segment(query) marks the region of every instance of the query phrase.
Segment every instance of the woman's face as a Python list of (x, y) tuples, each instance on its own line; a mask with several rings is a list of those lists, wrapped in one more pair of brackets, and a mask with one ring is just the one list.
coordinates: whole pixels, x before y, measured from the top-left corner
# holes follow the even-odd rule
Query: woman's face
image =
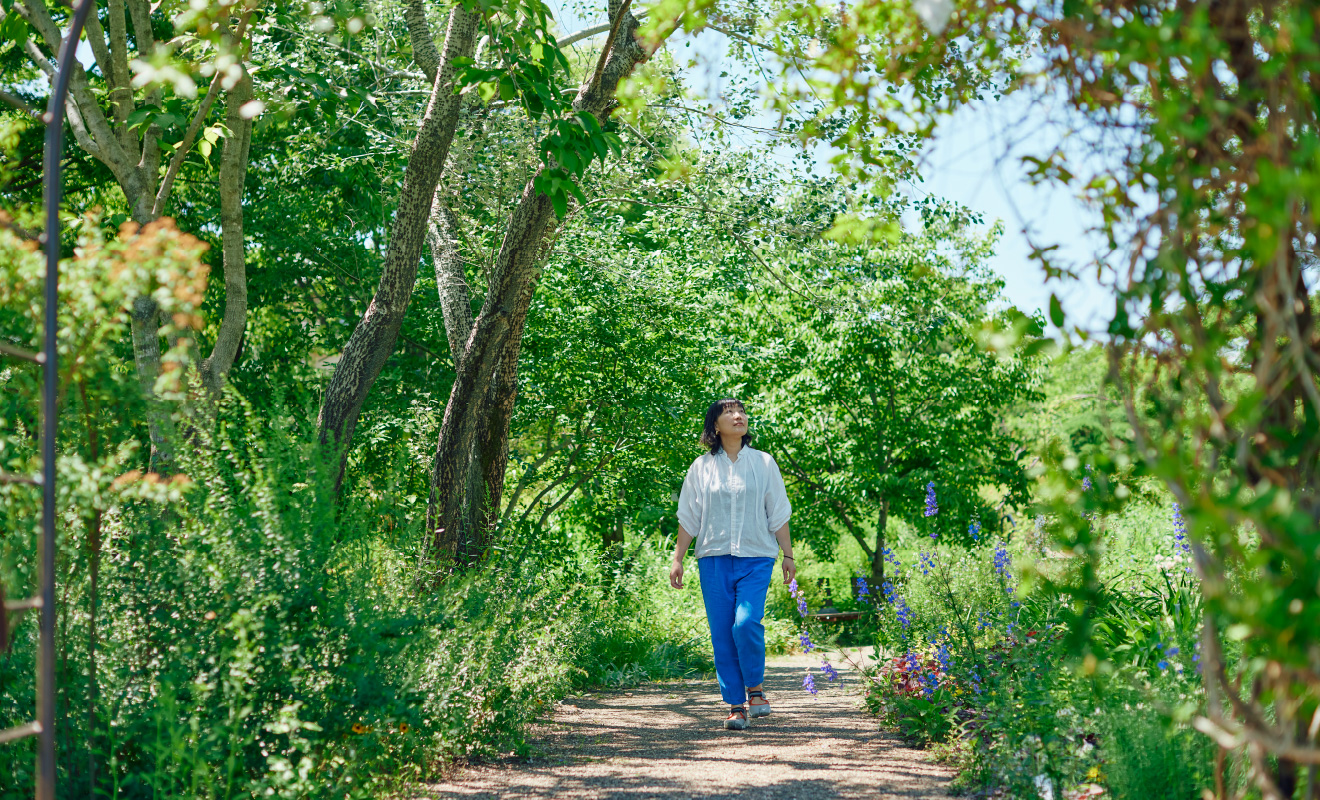
[(746, 435), (748, 428), (748, 419), (745, 411), (740, 405), (730, 404), (724, 408), (720, 416), (716, 421), (716, 433), (720, 435)]

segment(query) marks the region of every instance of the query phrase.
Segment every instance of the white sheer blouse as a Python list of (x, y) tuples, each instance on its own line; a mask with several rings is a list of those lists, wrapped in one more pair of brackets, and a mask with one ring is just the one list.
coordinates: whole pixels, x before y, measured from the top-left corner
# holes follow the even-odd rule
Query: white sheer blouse
[(780, 548), (773, 534), (790, 520), (791, 510), (782, 476), (775, 460), (769, 454), (744, 446), (733, 462), (723, 450), (714, 455), (706, 454), (696, 459), (690, 467), (683, 484), (678, 503), (678, 519), (684, 530), (695, 537), (697, 558), (726, 554), (745, 557), (777, 557)]

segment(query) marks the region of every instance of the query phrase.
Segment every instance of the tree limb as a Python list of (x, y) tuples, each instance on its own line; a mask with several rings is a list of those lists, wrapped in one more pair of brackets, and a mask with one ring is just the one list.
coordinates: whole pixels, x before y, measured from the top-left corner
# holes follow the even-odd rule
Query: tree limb
[(434, 83), (440, 66), (440, 57), (428, 24), (423, 0), (408, 0), (403, 13), (413, 51), (413, 59), (422, 71), (429, 83)]
[(201, 374), (204, 382), (215, 396), (220, 394), (226, 377), (234, 362), (245, 330), (247, 305), (247, 294), (242, 201), (253, 120), (243, 116), (243, 108), (252, 98), (252, 81), (245, 69), (242, 76), (226, 96), (226, 124), (230, 132), (224, 143), (219, 173), (219, 186), (221, 205), (221, 233), (225, 296), (224, 313), (211, 354), (201, 365)]
[(473, 321), (470, 294), (458, 245), (457, 221), (444, 198), (437, 192), (433, 200), (427, 235), (431, 250), (439, 298), (454, 368), (457, 369), (472, 329)]
[(601, 81), (607, 61), (615, 43), (620, 26), (631, 5), (631, 0), (622, 0), (622, 4), (615, 15), (607, 38), (599, 55), (592, 79), (589, 85), (594, 86)]
[(36, 108), (32, 106), (20, 97), (0, 89), (0, 101), (26, 113), (30, 116), (38, 120), (42, 120), (42, 114)]

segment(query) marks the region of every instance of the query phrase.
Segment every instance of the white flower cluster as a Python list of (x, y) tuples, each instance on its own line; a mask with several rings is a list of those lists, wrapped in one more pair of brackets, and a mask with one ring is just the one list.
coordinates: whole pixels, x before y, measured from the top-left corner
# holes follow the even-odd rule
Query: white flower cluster
[(1154, 565), (1159, 571), (1169, 573), (1188, 570), (1191, 566), (1191, 560), (1189, 556), (1178, 554), (1167, 556), (1157, 556), (1154, 560)]

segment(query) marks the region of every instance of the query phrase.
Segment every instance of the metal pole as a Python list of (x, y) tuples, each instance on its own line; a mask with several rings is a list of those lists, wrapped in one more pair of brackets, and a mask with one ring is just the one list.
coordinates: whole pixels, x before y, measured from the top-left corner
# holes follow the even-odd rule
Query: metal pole
[(43, 168), (44, 180), (45, 226), (44, 241), (46, 252), (43, 387), (42, 393), (43, 413), (42, 448), (43, 492), (42, 532), (39, 544), (42, 602), (39, 634), (39, 654), (37, 684), (37, 721), (40, 726), (35, 797), (39, 800), (54, 800), (56, 774), (54, 727), (55, 705), (55, 665), (56, 447), (58, 380), (58, 276), (60, 248), (59, 224), (60, 176), (66, 97), (71, 76), (76, 63), (75, 53), (86, 19), (96, 0), (83, 0), (76, 6), (68, 32), (58, 52), (58, 64), (45, 117), (46, 131)]

